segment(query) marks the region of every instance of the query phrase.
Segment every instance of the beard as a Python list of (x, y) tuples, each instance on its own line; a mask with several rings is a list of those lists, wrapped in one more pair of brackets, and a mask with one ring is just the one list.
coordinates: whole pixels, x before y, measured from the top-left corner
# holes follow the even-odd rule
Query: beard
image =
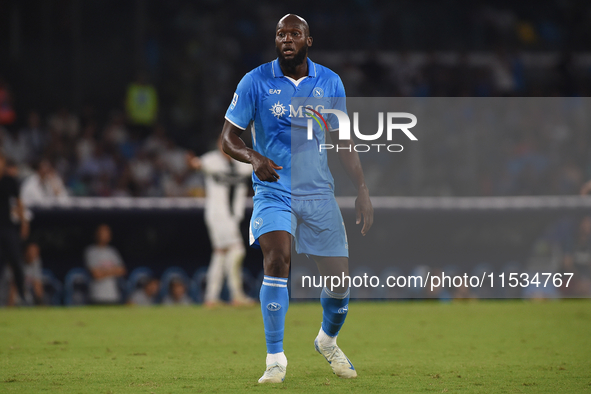
[(308, 45), (302, 47), (299, 51), (297, 51), (291, 59), (286, 59), (280, 49), (276, 47), (276, 51), (279, 61), (281, 67), (286, 73), (291, 74), (295, 74), (297, 66), (301, 65), (304, 61), (308, 53)]

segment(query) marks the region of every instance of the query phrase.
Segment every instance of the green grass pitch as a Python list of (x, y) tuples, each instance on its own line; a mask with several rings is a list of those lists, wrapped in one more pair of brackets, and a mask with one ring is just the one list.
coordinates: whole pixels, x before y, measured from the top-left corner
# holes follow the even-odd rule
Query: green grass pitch
[(313, 344), (321, 319), (321, 309), (318, 303), (292, 303), (287, 317), (285, 347), (289, 363), (285, 383), (277, 385), (258, 385), (257, 381), (264, 369), (265, 347), (260, 309), (227, 309), (207, 310), (198, 306), (173, 308), (96, 307), (0, 310), (0, 393), (41, 393), (48, 392), (81, 393), (117, 393), (274, 392), (371, 393), (375, 392), (492, 393), (591, 393), (591, 301), (583, 300), (554, 302), (492, 301), (445, 303), (423, 302), (351, 302), (347, 323), (339, 338), (339, 344), (355, 365), (360, 376), (353, 381), (335, 378), (324, 358), (314, 351)]

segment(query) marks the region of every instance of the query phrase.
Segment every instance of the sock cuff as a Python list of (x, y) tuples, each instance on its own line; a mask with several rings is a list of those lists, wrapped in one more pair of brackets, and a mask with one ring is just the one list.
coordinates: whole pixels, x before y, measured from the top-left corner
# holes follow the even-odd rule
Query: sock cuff
[(265, 275), (263, 279), (263, 281), (262, 285), (266, 286), (275, 287), (287, 287), (288, 278), (282, 278), (269, 276)]
[(338, 293), (327, 290), (329, 289), (325, 287), (324, 286), (323, 291), (328, 297), (336, 299), (344, 299), (348, 297), (349, 297), (350, 292), (350, 288), (349, 287), (345, 293)]

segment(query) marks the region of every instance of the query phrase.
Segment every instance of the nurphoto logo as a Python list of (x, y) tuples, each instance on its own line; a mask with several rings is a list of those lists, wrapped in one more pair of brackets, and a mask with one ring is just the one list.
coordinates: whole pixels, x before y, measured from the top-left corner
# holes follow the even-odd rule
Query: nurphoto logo
[[(392, 141), (393, 131), (398, 130), (402, 131), (411, 141), (418, 141), (416, 137), (409, 129), (417, 125), (417, 117), (411, 113), (403, 112), (387, 112), (384, 116), (384, 112), (378, 112), (378, 130), (373, 134), (362, 134), (359, 129), (359, 112), (353, 112), (353, 130), (355, 135), (359, 140), (366, 141), (376, 141), (384, 134), (384, 119), (386, 119), (386, 137), (387, 141)], [(339, 140), (347, 140), (351, 139), (351, 123), (349, 117), (345, 112), (334, 109), (319, 108), (315, 109), (308, 107), (304, 108), (310, 118), (307, 123), (307, 140), (313, 140), (313, 129), (314, 121), (320, 126), (321, 130), (328, 130), (328, 125), (322, 114), (334, 114), (338, 120), (338, 132)], [(371, 143), (373, 144), (355, 144), (351, 146), (344, 147), (332, 144), (319, 144), (319, 151), (332, 149), (341, 150), (349, 150), (353, 149), (357, 152), (367, 152), (373, 149), (378, 151), (382, 148), (389, 152), (401, 152), (404, 146), (397, 144)], [(410, 120), (410, 123), (394, 123), (394, 119), (404, 119)]]

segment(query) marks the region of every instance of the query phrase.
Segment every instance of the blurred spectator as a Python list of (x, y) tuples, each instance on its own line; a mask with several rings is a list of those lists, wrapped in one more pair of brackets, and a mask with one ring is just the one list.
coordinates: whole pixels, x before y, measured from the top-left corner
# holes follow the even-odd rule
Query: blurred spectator
[(28, 146), (28, 154), (27, 161), (32, 162), (41, 155), (48, 141), (48, 135), (46, 130), (41, 126), (41, 118), (38, 112), (34, 111), (30, 111), (27, 118), (27, 126), (20, 131), (20, 135), (24, 138)]
[(119, 111), (115, 111), (111, 114), (109, 122), (105, 128), (104, 135), (104, 140), (114, 145), (119, 146), (127, 141), (129, 137), (129, 134), (125, 124), (125, 117), (123, 113)]
[(39, 246), (35, 243), (31, 242), (26, 245), (24, 255), (25, 303), (19, 296), (13, 278), (12, 271), (8, 266), (5, 270), (5, 275), (10, 283), (10, 294), (8, 300), (8, 306), (27, 304), (27, 305), (38, 304), (42, 304), (44, 291), (43, 287), (42, 268)]
[(118, 286), (117, 279), (126, 275), (126, 269), (119, 253), (115, 248), (109, 245), (111, 241), (112, 235), (110, 227), (105, 224), (101, 224), (96, 231), (96, 243), (88, 247), (85, 252), (85, 264), (91, 274), (93, 279), (90, 285), (89, 292), (91, 302), (95, 304), (118, 304), (121, 300), (121, 294)]
[(13, 107), (12, 96), (9, 88), (6, 82), (2, 76), (0, 76), (0, 126), (6, 126), (11, 125), (15, 122), (16, 118), (16, 113)]
[(43, 159), (35, 165), (35, 173), (26, 178), (22, 185), (20, 193), (21, 199), (26, 206), (35, 205), (41, 203), (49, 198), (56, 198), (63, 199), (67, 198), (68, 194), (62, 180), (53, 168), (48, 159)]
[(186, 177), (185, 175), (165, 173), (161, 178), (161, 182), (164, 196), (167, 197), (183, 197), (188, 195), (187, 188), (184, 186)]
[(111, 151), (107, 145), (103, 143), (99, 143), (94, 147), (94, 151), (92, 155), (84, 161), (80, 163), (76, 174), (84, 180), (88, 187), (88, 194), (95, 196), (109, 196), (112, 191), (114, 181), (117, 175), (117, 166)]
[(169, 294), (167, 294), (162, 303), (165, 305), (191, 305), (191, 300), (187, 294), (186, 286), (183, 280), (178, 278), (175, 278), (170, 281), (169, 286)]
[(78, 162), (82, 163), (90, 159), (94, 152), (95, 151), (96, 143), (97, 125), (94, 123), (90, 123), (84, 127), (81, 137), (76, 141), (76, 155)]
[(113, 191), (112, 194), (113, 197), (121, 197), (140, 196), (140, 194), (136, 184), (132, 180), (131, 172), (128, 164), (125, 164), (118, 179)]
[(10, 159), (20, 165), (26, 164), (27, 160), (31, 155), (30, 150), (30, 146), (24, 135), (15, 131), (4, 128), (0, 128), (0, 138), (2, 149), (6, 158)]
[(148, 190), (154, 181), (155, 171), (153, 156), (149, 156), (144, 150), (140, 150), (135, 158), (129, 161), (129, 167), (131, 178), (139, 190)]
[(154, 128), (152, 134), (145, 140), (144, 145), (144, 149), (146, 152), (153, 153), (160, 155), (166, 150), (169, 143), (166, 136), (166, 131), (165, 127), (161, 124), (157, 124)]
[(149, 134), (150, 127), (154, 125), (157, 119), (158, 113), (158, 97), (156, 89), (153, 85), (149, 84), (147, 80), (147, 74), (141, 71), (134, 82), (130, 84), (127, 90), (126, 101), (126, 111), (129, 123), (138, 133), (141, 137), (145, 137)]
[(591, 295), (591, 216), (585, 216), (579, 223), (574, 235), (565, 247), (565, 254), (563, 262), (565, 271), (574, 273), (570, 289), (564, 289), (570, 296), (587, 296)]
[(48, 122), (49, 128), (59, 136), (64, 137), (70, 139), (74, 138), (78, 136), (80, 131), (80, 122), (78, 116), (70, 112), (68, 108), (63, 105), (58, 111), (50, 117)]
[(129, 304), (142, 306), (146, 306), (155, 304), (157, 295), (159, 290), (159, 281), (155, 278), (148, 277), (140, 282), (140, 288), (133, 292), (128, 301)]
[(186, 160), (186, 151), (175, 144), (173, 140), (168, 139), (165, 146), (165, 150), (162, 152), (160, 157), (164, 164), (167, 170), (174, 174), (181, 175), (185, 174), (187, 172), (188, 168)]

